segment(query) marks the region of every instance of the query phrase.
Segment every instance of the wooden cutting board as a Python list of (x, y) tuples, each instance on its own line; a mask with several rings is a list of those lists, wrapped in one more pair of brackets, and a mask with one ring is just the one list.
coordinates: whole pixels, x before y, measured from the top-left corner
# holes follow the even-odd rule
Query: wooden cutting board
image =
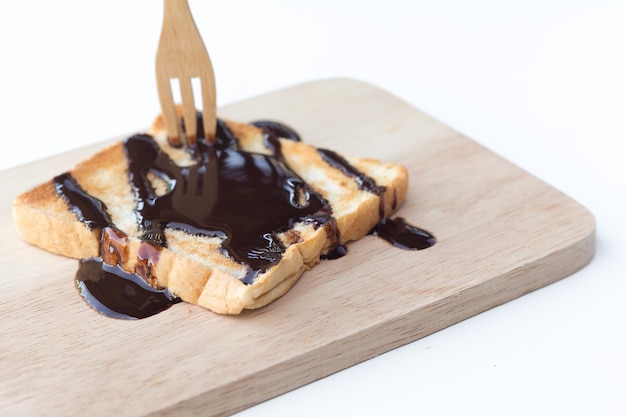
[(151, 318), (135, 321), (113, 320), (97, 314), (84, 303), (72, 284), (78, 261), (55, 256), (21, 242), (11, 221), (11, 202), (17, 194), (68, 169), (106, 144), (102, 143), (0, 173), (2, 188), (0, 211), (2, 277), (0, 363), (0, 415), (84, 415), (95, 416), (176, 415), (228, 415), (415, 340), (553, 282), (580, 269), (593, 258), (595, 220), (586, 209), (562, 193), (471, 140), (379, 88), (352, 80), (334, 79), (303, 84), (221, 108), (218, 115), (237, 120), (278, 119), (297, 129), (306, 142), (356, 156), (373, 157), (406, 165), (410, 171), (410, 194), (397, 215), (435, 234), (439, 242), (425, 251), (402, 251), (371, 235), (348, 246), (348, 256), (322, 263), (306, 274), (288, 294), (266, 307), (237, 316), (222, 316), (182, 303)]

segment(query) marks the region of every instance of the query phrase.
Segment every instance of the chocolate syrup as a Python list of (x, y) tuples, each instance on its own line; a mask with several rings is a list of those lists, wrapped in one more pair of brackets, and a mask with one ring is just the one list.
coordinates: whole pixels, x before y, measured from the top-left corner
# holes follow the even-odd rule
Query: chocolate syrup
[(57, 194), (63, 198), (68, 204), (72, 212), (76, 214), (79, 220), (92, 229), (103, 228), (111, 224), (111, 219), (106, 210), (105, 204), (100, 200), (87, 194), (72, 176), (68, 173), (64, 173), (54, 178), (53, 181)]
[[(181, 167), (175, 164), (149, 135), (136, 135), (126, 140), (124, 146), (128, 162), (129, 179), (137, 202), (136, 212), (143, 240), (158, 246), (167, 247), (164, 232), (166, 228), (184, 231), (191, 234), (222, 239), (221, 249), (234, 260), (246, 266), (248, 271), (242, 281), (250, 285), (256, 276), (279, 262), (285, 249), (276, 236), (280, 233), (289, 230), (296, 222), (317, 218), (332, 211), (328, 203), (291, 170), (282, 158), (279, 148), (271, 155), (246, 152), (238, 149), (238, 144), (232, 142), (232, 133), (225, 127), (217, 130), (217, 140), (215, 146), (199, 141), (194, 153), (197, 163), (188, 167)], [(171, 191), (158, 196), (149, 178), (149, 174), (157, 177), (171, 185)], [(318, 222), (317, 227), (324, 225)]]
[[(136, 214), (142, 242), (139, 248), (135, 273), (129, 273), (118, 266), (128, 261), (127, 236), (114, 226), (103, 202), (87, 194), (69, 173), (55, 177), (54, 184), (58, 195), (66, 201), (79, 219), (93, 229), (101, 229), (101, 257), (81, 261), (75, 282), (86, 301), (102, 314), (117, 318), (145, 318), (157, 313), (180, 301), (166, 290), (158, 288), (153, 268), (158, 262), (161, 249), (167, 247), (165, 228), (180, 230), (190, 234), (223, 239), (221, 246), (223, 253), (245, 266), (248, 272), (241, 281), (250, 285), (256, 276), (280, 262), (285, 249), (277, 236), (301, 221), (326, 229), (330, 241), (336, 244), (323, 259), (335, 259), (346, 255), (346, 247), (339, 244), (339, 233), (330, 207), (323, 197), (312, 189), (289, 168), (282, 155), (279, 137), (300, 141), (300, 136), (290, 128), (277, 122), (259, 121), (252, 123), (263, 130), (265, 142), (272, 155), (257, 154), (240, 150), (237, 138), (223, 121), (217, 120), (216, 139), (211, 145), (203, 140), (202, 121), (198, 114), (197, 144), (188, 150), (196, 163), (186, 167), (178, 166), (162, 151), (151, 136), (143, 134), (132, 136), (124, 141), (130, 184), (135, 196)], [(400, 219), (383, 221), (370, 232), (403, 248), (422, 249), (435, 243), (434, 237), (406, 224)], [(381, 197), (380, 217), (384, 217), (383, 195), (386, 189), (348, 163), (344, 158), (329, 150), (319, 150), (320, 154), (328, 163), (356, 180), (360, 188)], [(166, 191), (158, 191), (154, 184), (156, 178)]]
[(371, 235), (377, 236), (385, 240), (390, 243), (395, 247), (407, 250), (420, 250), (428, 248), (432, 246), (436, 243), (436, 238), (430, 233), (424, 230), (409, 224), (402, 217), (392, 218), (381, 220), (370, 232)]
[(352, 165), (344, 158), (335, 152), (327, 149), (323, 149), (319, 148), (318, 152), (329, 165), (338, 169), (348, 176), (354, 178), (360, 190), (366, 191), (374, 194), (380, 197), (379, 212), (379, 217), (383, 219), (385, 215), (384, 210), (385, 209), (384, 194), (386, 190), (386, 187), (377, 185), (375, 180), (361, 172)]
[(375, 181), (357, 169), (352, 165), (343, 157), (331, 150), (319, 148), (318, 151), (324, 160), (330, 165), (341, 170), (346, 175), (355, 179), (359, 187), (359, 189), (373, 193), (380, 196), (384, 193), (386, 187), (377, 185)]
[(294, 130), (290, 127), (286, 125), (279, 122), (267, 120), (252, 121), (251, 124), (263, 130), (264, 133), (273, 138), (282, 138), (292, 140), (298, 142), (302, 141), (300, 135)]
[(68, 172), (54, 178), (53, 183), (57, 192), (68, 204), (79, 220), (93, 229), (101, 228), (101, 257), (80, 261), (75, 283), (80, 293), (87, 303), (103, 315), (114, 318), (137, 319), (148, 317), (166, 309), (180, 301), (165, 289), (158, 289), (150, 285), (151, 267), (158, 258), (158, 249), (150, 249), (149, 245), (140, 245), (140, 257), (143, 253), (144, 263), (140, 258), (138, 265), (144, 266), (140, 274), (126, 272), (118, 265), (128, 260), (127, 236), (113, 225), (104, 203), (100, 200), (86, 193)]
[(151, 286), (138, 274), (131, 274), (125, 271), (118, 265), (110, 265), (102, 262), (100, 257), (86, 260), (81, 260), (76, 277), (76, 285), (85, 301), (95, 309), (108, 317), (124, 319), (139, 319), (146, 318), (165, 310), (181, 300), (171, 295), (167, 289), (157, 289)]
[[(358, 170), (344, 158), (335, 152), (327, 149), (317, 149), (324, 160), (330, 165), (340, 170), (346, 175), (354, 178), (360, 189), (376, 194), (380, 197), (379, 215), (382, 220), (371, 230), (369, 234), (377, 236), (387, 241), (397, 248), (408, 250), (418, 250), (425, 249), (432, 246), (436, 243), (436, 238), (428, 232), (424, 230), (409, 224), (402, 218), (384, 219), (384, 194), (386, 191), (386, 187), (378, 186), (374, 180)], [(326, 256), (326, 259), (336, 259), (345, 255), (347, 252), (345, 248), (340, 249), (338, 247), (334, 252)], [(392, 203), (392, 208), (395, 209), (397, 204), (397, 197), (394, 192)]]

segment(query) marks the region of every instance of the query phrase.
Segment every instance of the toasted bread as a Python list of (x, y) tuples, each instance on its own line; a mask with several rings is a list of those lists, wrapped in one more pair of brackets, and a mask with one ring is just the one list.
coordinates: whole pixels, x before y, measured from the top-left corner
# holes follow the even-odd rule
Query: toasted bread
[[(163, 200), (181, 186), (183, 177), (155, 171), (148, 165), (143, 179), (134, 178), (129, 145), (131, 138), (117, 143), (99, 152), (70, 170), (64, 178), (71, 178), (84, 194), (102, 203), (102, 209), (108, 217), (105, 224), (90, 222), (86, 213), (81, 213), (63, 193), (64, 184), (60, 175), (17, 197), (13, 206), (14, 222), (24, 241), (54, 253), (79, 259), (107, 256), (103, 229), (112, 228), (125, 237), (116, 247), (114, 260), (126, 271), (139, 273), (154, 287), (165, 288), (184, 301), (196, 304), (220, 314), (238, 314), (243, 310), (261, 307), (285, 294), (303, 274), (340, 245), (362, 238), (382, 219), (391, 215), (405, 199), (408, 187), (408, 172), (403, 166), (371, 159), (345, 157), (284, 136), (262, 125), (219, 120), (223, 134), (234, 139), (233, 143), (222, 144), (224, 149), (236, 149), (237, 157), (261, 158), (261, 164), (278, 159), (271, 169), (285, 170), (290, 188), (294, 178), (303, 180), (291, 192), (292, 202), (304, 214), (290, 215), (289, 221), (261, 235), (269, 242), (267, 248), (245, 248), (248, 252), (238, 255), (234, 242), (240, 232), (234, 224), (231, 229), (212, 234), (203, 229), (198, 232), (180, 219), (176, 222), (147, 215), (138, 209), (138, 196), (149, 191), (153, 200)], [(147, 135), (132, 139), (144, 146), (156, 146), (164, 156), (158, 157), (173, 162), (189, 181), (195, 167), (202, 165), (198, 156), (187, 149), (169, 146), (163, 119), (159, 115)], [(248, 201), (242, 215), (246, 220), (241, 228), (256, 229), (255, 212), (264, 210), (264, 202), (252, 203)], [(146, 260), (146, 245), (159, 251)], [(197, 204), (195, 199), (186, 199), (184, 211)], [(324, 207), (312, 214), (314, 203)], [(235, 201), (228, 210), (240, 210)], [(206, 165), (202, 170), (202, 176), (211, 169)], [(217, 181), (204, 176), (205, 182)], [(207, 145), (206, 150), (219, 145)]]

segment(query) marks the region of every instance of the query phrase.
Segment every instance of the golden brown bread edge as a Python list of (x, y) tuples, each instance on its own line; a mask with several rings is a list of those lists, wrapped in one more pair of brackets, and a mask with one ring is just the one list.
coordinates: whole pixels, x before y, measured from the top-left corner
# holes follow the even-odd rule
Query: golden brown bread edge
[[(240, 279), (245, 273), (245, 267), (219, 253), (219, 239), (193, 236), (181, 231), (165, 230), (169, 247), (162, 250), (152, 273), (160, 287), (166, 287), (184, 301), (199, 305), (220, 314), (238, 314), (245, 309), (259, 308), (284, 295), (304, 273), (320, 261), (320, 257), (336, 245), (363, 238), (380, 220), (381, 206), (385, 217), (389, 217), (404, 201), (408, 190), (408, 172), (404, 166), (371, 159), (344, 156), (354, 167), (386, 188), (382, 203), (378, 195), (360, 189), (355, 179), (332, 167), (325, 162), (313, 145), (280, 138), (282, 153), (291, 169), (329, 202), (336, 220), (339, 242), (333, 240), (336, 235), (327, 226), (316, 229), (311, 225), (299, 223), (280, 237), (286, 249), (280, 262), (258, 276), (252, 284), (246, 285)], [(79, 259), (86, 259), (100, 255), (101, 230), (91, 230), (71, 212), (65, 200), (57, 196), (52, 179), (15, 198), (13, 206), (13, 218), (19, 234), (26, 242), (56, 254)], [(120, 141), (78, 164), (70, 172), (87, 193), (103, 201), (115, 225), (129, 236), (127, 263), (121, 267), (134, 273), (140, 241), (134, 207), (134, 199), (128, 179), (123, 145)], [(227, 124), (239, 140), (241, 150), (270, 154), (270, 150), (265, 147), (261, 129), (248, 124), (227, 120)], [(163, 150), (180, 165), (192, 163), (186, 150), (169, 147), (163, 120), (160, 115), (154, 122), (150, 132)]]

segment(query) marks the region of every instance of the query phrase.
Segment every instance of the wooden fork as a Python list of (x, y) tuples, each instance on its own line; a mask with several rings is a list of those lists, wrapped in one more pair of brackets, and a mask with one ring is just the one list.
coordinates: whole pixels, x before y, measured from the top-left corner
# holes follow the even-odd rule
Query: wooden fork
[(172, 146), (179, 147), (183, 146), (181, 126), (177, 113), (172, 91), (171, 79), (178, 79), (180, 89), (182, 114), (188, 146), (193, 148), (196, 144), (197, 122), (192, 83), (193, 78), (199, 78), (201, 89), (204, 136), (208, 142), (214, 142), (216, 127), (216, 92), (213, 68), (206, 49), (192, 16), (187, 0), (164, 0), (164, 11), (162, 27), (156, 58), (156, 76), (158, 93), (162, 111), (167, 129), (169, 142)]

